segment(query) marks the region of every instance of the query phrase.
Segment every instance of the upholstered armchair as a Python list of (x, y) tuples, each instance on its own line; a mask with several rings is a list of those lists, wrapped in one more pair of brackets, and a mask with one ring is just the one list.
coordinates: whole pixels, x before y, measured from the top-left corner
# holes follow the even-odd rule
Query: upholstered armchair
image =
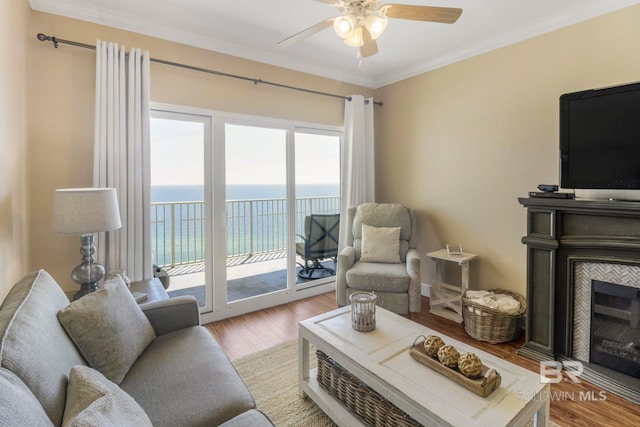
[(337, 305), (342, 306), (349, 304), (349, 295), (354, 292), (363, 291), (374, 292), (377, 296), (377, 305), (397, 313), (419, 312), (421, 308), (420, 258), (416, 249), (416, 226), (415, 211), (399, 204), (391, 203), (367, 203), (349, 209), (345, 226), (347, 234), (346, 246), (338, 256), (336, 287)]

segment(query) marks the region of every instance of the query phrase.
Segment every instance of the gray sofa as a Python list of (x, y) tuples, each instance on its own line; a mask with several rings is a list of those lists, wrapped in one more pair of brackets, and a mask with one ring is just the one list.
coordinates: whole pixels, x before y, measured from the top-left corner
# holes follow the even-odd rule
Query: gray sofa
[[(273, 426), (265, 415), (255, 409), (253, 397), (218, 344), (204, 327), (199, 326), (198, 304), (192, 297), (181, 297), (140, 306), (153, 328), (155, 336), (133, 363), (118, 386), (106, 380), (108, 387), (115, 388), (127, 404), (116, 410), (128, 420), (124, 425), (149, 425), (148, 421), (139, 422), (127, 415), (132, 406), (141, 409), (153, 426)], [(43, 269), (27, 275), (13, 287), (0, 307), (0, 425), (17, 426), (64, 425), (86, 425), (67, 421), (70, 402), (70, 370), (89, 370), (87, 361), (58, 319), (58, 312), (69, 305), (69, 300), (55, 280)], [(112, 421), (106, 417), (94, 425), (123, 425), (121, 421)], [(114, 410), (114, 404), (98, 401), (103, 407), (98, 410)]]

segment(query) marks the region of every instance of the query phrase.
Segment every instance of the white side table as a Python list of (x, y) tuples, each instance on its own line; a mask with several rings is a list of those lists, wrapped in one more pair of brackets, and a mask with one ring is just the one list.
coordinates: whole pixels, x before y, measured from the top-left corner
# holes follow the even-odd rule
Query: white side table
[[(477, 258), (477, 254), (467, 253), (462, 253), (462, 255), (449, 255), (446, 249), (442, 249), (434, 252), (427, 253), (428, 257), (432, 258), (436, 265), (436, 278), (430, 289), (430, 312), (460, 323), (463, 321), (462, 310), (462, 303), (461, 298), (463, 294), (469, 287), (469, 264), (471, 260)], [(457, 286), (445, 283), (443, 279), (444, 269), (444, 262), (455, 262), (460, 266), (461, 272), (461, 285)]]

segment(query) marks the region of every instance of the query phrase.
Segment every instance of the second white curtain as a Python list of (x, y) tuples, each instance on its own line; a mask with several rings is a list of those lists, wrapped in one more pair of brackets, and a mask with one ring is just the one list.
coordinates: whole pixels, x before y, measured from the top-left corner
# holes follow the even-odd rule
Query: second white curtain
[(374, 147), (374, 104), (372, 98), (366, 99), (360, 95), (352, 95), (350, 100), (345, 100), (344, 127), (344, 137), (341, 160), (341, 219), (341, 224), (339, 236), (339, 251), (346, 246), (346, 236), (347, 212), (348, 208), (364, 203), (375, 201)]
[(132, 281), (153, 278), (151, 244), (150, 187), (150, 168), (149, 93), (150, 79), (149, 52), (131, 48), (127, 55), (124, 47), (120, 47), (115, 43), (98, 41), (96, 48), (96, 87), (94, 165), (94, 187), (116, 187), (123, 228), (106, 233), (99, 238), (98, 255), (108, 271), (123, 270)]

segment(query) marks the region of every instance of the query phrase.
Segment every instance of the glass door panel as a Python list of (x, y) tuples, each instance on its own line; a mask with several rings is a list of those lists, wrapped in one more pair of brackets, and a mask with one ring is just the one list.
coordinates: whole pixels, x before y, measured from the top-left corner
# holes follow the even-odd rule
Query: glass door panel
[(287, 252), (288, 230), (287, 177), (287, 130), (226, 123), (225, 128), (225, 158), (226, 226), (227, 302), (243, 300), (287, 289)]
[(339, 228), (340, 194), (340, 146), (341, 140), (340, 135), (314, 132), (295, 132), (295, 196), (296, 240), (297, 286), (303, 286), (321, 279), (321, 283), (334, 280), (337, 256), (337, 243)]
[(169, 276), (168, 294), (172, 297), (182, 295), (194, 295), (203, 311), (211, 310), (211, 290), (206, 287), (206, 233), (208, 226), (206, 222), (204, 154), (210, 126), (207, 118), (186, 114), (152, 111), (151, 126), (151, 196), (152, 246), (154, 265), (165, 270)]

